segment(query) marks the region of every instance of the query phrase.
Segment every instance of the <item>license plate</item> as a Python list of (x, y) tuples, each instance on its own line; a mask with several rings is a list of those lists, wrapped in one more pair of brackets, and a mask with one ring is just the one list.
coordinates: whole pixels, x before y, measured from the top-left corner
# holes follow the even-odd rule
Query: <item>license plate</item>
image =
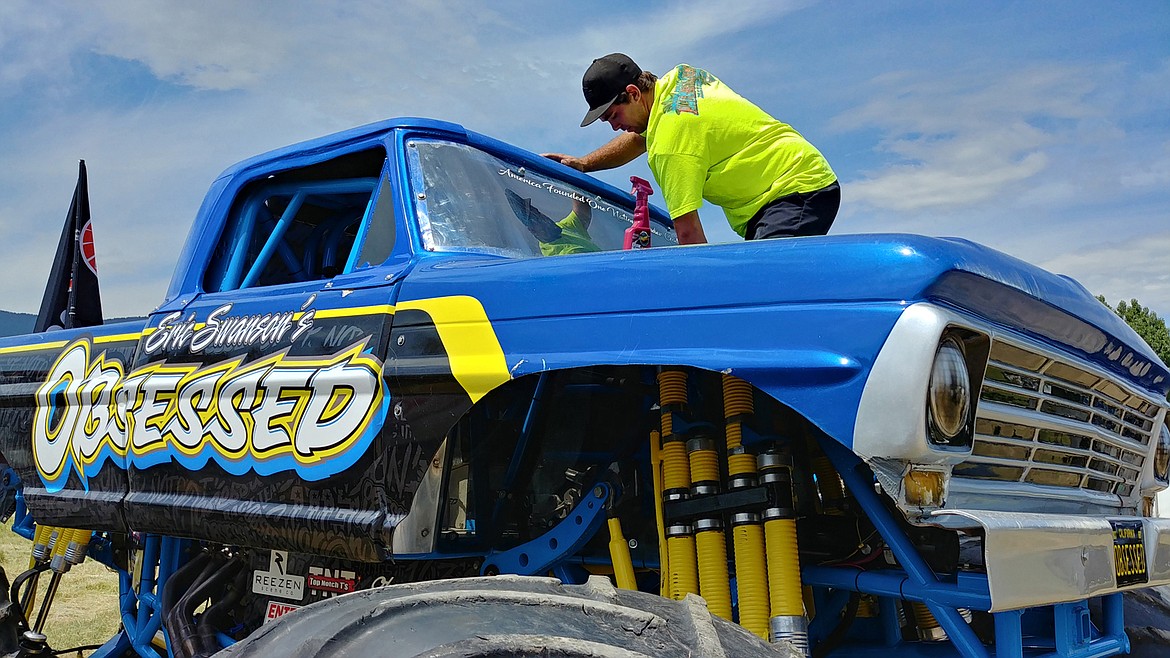
[(1116, 580), (1119, 587), (1148, 582), (1148, 576), (1144, 538), (1143, 525), (1141, 521), (1110, 521), (1113, 531), (1113, 538)]

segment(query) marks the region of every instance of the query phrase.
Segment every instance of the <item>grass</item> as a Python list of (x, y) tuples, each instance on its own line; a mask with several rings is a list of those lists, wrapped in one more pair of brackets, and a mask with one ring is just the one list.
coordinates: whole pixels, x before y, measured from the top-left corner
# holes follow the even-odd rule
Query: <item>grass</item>
[[(117, 575), (91, 558), (76, 566), (62, 577), (43, 629), (51, 647), (57, 650), (89, 645), (100, 645), (114, 635), (120, 624), (118, 609), (118, 580)], [(11, 531), (9, 523), (0, 528), (0, 561), (10, 582), (27, 568), (32, 543)], [(43, 602), (51, 571), (40, 575), (38, 586), (37, 607)], [(86, 655), (88, 651), (61, 655), (72, 657)], [(29, 616), (35, 620), (35, 611)]]

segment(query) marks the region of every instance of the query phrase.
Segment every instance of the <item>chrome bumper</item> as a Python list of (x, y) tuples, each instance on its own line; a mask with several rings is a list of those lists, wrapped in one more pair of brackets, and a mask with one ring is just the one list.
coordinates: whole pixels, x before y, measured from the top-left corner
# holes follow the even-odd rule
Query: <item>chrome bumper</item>
[[(993, 612), (1085, 599), (1121, 591), (1170, 584), (1170, 519), (1126, 517), (1109, 518), (974, 510), (939, 510), (932, 513), (942, 525), (951, 528), (981, 528), (984, 534), (984, 558)], [(1110, 520), (1142, 521), (1149, 582), (1118, 587), (1114, 563), (1114, 535)]]

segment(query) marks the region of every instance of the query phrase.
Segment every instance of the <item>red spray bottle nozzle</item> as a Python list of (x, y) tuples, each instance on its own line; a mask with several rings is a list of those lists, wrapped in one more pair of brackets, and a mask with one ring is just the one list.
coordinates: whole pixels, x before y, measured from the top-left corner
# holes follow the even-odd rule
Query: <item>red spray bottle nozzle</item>
[(633, 186), (631, 192), (635, 197), (635, 205), (633, 223), (625, 232), (624, 249), (636, 249), (650, 247), (651, 235), (649, 221), (649, 211), (648, 198), (653, 192), (649, 182), (636, 176), (631, 176), (630, 179)]
[(644, 179), (636, 176), (631, 176), (630, 180), (633, 186), (632, 193), (638, 198), (644, 199), (653, 193), (650, 183)]

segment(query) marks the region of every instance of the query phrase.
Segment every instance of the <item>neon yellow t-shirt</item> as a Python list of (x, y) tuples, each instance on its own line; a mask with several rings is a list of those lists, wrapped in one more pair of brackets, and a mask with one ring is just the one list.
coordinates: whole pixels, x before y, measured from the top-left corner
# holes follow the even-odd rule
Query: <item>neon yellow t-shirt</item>
[(597, 252), (602, 250), (590, 240), (587, 227), (580, 219), (574, 210), (564, 219), (556, 223), (561, 230), (561, 237), (549, 243), (540, 243), (540, 248), (542, 255), (547, 256)]
[(681, 63), (675, 69), (658, 79), (648, 125), (645, 134), (649, 166), (663, 192), (670, 217), (675, 218), (701, 207), (703, 199), (722, 207), (732, 228), (742, 237), (750, 219), (767, 203), (789, 194), (812, 192), (836, 182), (836, 176), (821, 153), (790, 126), (777, 120), (726, 86), (708, 72)]

